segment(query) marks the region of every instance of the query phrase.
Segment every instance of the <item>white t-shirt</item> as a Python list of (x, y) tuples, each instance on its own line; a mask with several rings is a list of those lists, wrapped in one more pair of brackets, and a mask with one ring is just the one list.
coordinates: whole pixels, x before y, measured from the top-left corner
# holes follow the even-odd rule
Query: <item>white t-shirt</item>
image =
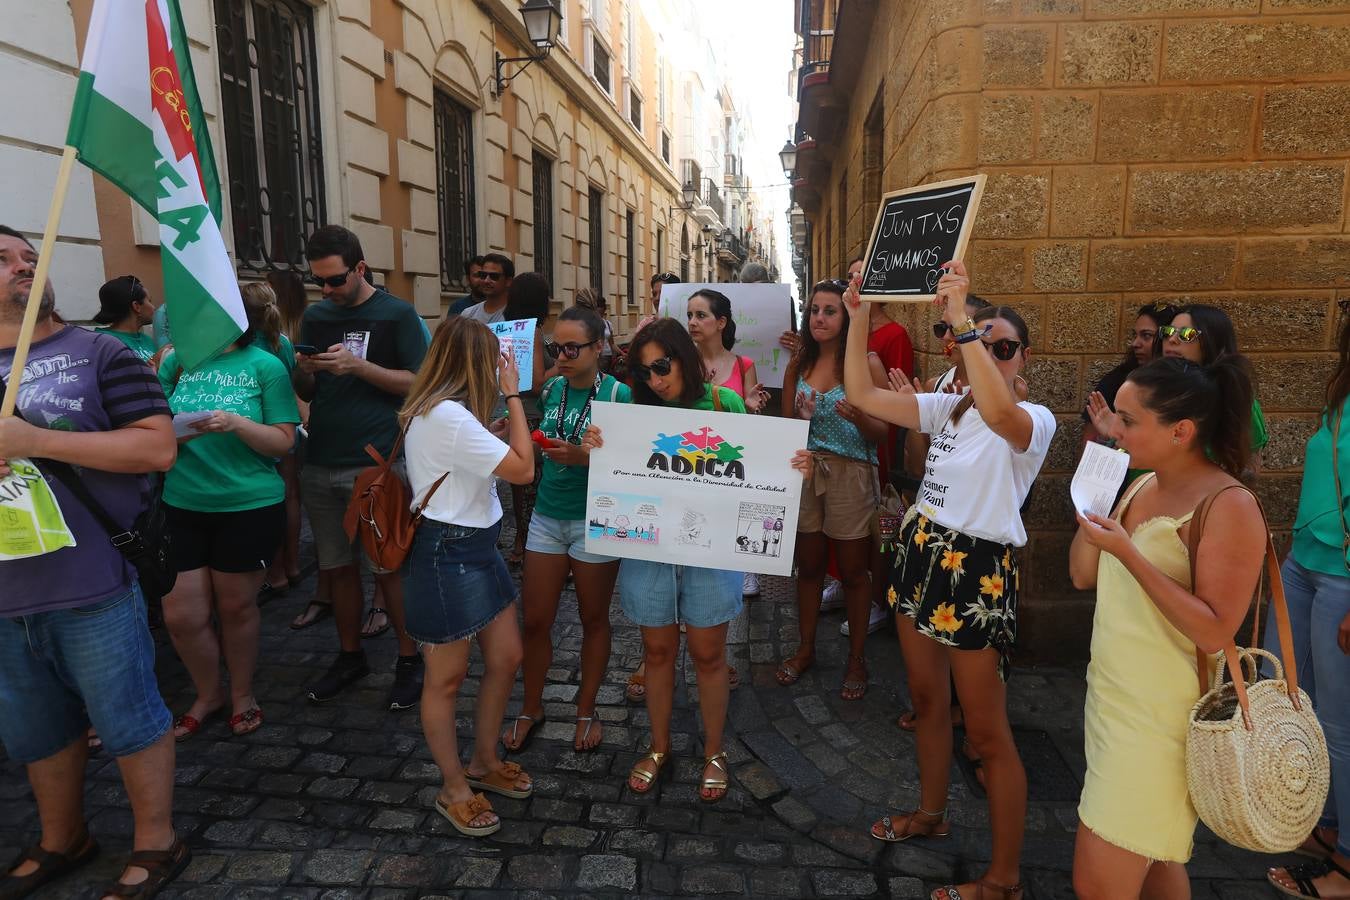
[(916, 504), (920, 513), (943, 527), (1003, 544), (1025, 545), (1027, 538), (1019, 510), (1044, 461), (1057, 424), (1053, 415), (1046, 407), (1024, 401), (1017, 404), (1031, 415), (1033, 427), (1028, 449), (1020, 452), (986, 425), (975, 406), (965, 411), (956, 425), (950, 424), (951, 411), (963, 400), (963, 395), (928, 393), (916, 395), (919, 408), (919, 430), (931, 437), (924, 476)]
[(494, 524), (503, 516), (493, 472), (509, 451), (508, 445), (493, 435), (458, 402), (446, 400), (440, 403), (424, 416), (411, 420), (405, 440), (406, 467), (413, 500), (411, 508), (415, 510), (431, 486), (446, 472), (450, 473), (432, 497), (423, 516), (441, 523), (483, 528)]
[(490, 312), (485, 309), (486, 300), (466, 308), (461, 314), (464, 318), (469, 318), (487, 325), (505, 321), (505, 306), (494, 312)]

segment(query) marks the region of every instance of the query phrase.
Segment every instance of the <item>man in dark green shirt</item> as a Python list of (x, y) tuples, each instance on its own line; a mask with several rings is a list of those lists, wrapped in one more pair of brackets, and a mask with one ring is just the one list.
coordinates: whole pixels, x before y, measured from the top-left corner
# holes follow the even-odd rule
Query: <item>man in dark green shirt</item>
[[(399, 432), (397, 413), (429, 346), (426, 329), (412, 306), (368, 282), (363, 250), (355, 233), (333, 224), (315, 231), (305, 247), (313, 281), (322, 288), (323, 300), (308, 307), (302, 319), (299, 344), (318, 351), (299, 354), (292, 378), (298, 396), (310, 403), (309, 440), (301, 476), (302, 499), (308, 512), (320, 569), (328, 573), (333, 610), (342, 650), (333, 667), (307, 692), (311, 702), (327, 702), (370, 671), (361, 642), (361, 613), (363, 605), (358, 546), (348, 538), (342, 522), (359, 472), (375, 463), (364, 449), (368, 443), (387, 456), (392, 451)], [(389, 702), (392, 709), (410, 709), (420, 698), (420, 658), (404, 627), (402, 588), (398, 573), (374, 570), (399, 641), (399, 655)]]

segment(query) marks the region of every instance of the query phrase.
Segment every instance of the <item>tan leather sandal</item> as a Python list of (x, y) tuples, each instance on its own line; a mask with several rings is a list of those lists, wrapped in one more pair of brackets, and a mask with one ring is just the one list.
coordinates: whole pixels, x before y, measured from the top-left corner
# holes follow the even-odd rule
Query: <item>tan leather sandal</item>
[(501, 827), (500, 818), (488, 825), (474, 826), (469, 823), (485, 813), (495, 813), (490, 803), (482, 793), (477, 793), (469, 800), (446, 805), (438, 796), (434, 803), (435, 809), (460, 833), (470, 837), (483, 837), (497, 832)]
[[(645, 794), (651, 791), (653, 786), (662, 773), (669, 756), (669, 752), (650, 751), (635, 763), (629, 774), (628, 781), (630, 789), (639, 794)], [(650, 762), (654, 764), (654, 769), (650, 771), (640, 767), (645, 762)], [(634, 778), (639, 781), (645, 786), (640, 789), (634, 788), (631, 783)]]
[[(895, 826), (897, 818), (890, 815), (885, 816), (872, 827), (871, 834), (874, 838), (886, 842), (902, 842), (914, 837), (930, 837), (937, 838), (950, 836), (950, 824), (945, 820), (946, 807), (938, 811), (928, 811), (920, 808), (903, 815), (903, 826), (897, 830)], [(921, 814), (930, 818), (919, 823), (921, 828), (926, 826), (926, 830), (914, 830), (914, 818)]]

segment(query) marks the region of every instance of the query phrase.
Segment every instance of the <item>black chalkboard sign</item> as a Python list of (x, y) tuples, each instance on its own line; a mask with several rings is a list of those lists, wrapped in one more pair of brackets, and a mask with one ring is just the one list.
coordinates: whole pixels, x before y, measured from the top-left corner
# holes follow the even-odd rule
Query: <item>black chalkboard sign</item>
[(913, 187), (884, 195), (864, 258), (861, 292), (863, 299), (875, 301), (932, 301), (941, 266), (952, 259), (961, 259), (969, 239), (986, 180), (984, 173), (971, 176)]

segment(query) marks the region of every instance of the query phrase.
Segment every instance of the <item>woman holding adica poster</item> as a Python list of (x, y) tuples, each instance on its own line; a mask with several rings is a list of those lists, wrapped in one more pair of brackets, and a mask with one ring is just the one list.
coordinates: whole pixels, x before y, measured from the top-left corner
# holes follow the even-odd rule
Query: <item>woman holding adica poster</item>
[[(626, 783), (637, 794), (648, 794), (669, 763), (676, 657), (680, 646), (680, 624), (686, 625), (688, 650), (697, 671), (700, 710), (705, 732), (705, 756), (699, 795), (704, 802), (719, 802), (728, 792), (729, 767), (722, 745), (729, 695), (725, 647), (727, 625), (742, 609), (742, 575), (736, 572), (627, 558), (619, 565), (618, 588), (624, 614), (641, 627), (646, 671), (645, 695), (652, 731), (649, 751), (633, 767)], [(706, 383), (699, 354), (686, 329), (673, 319), (659, 319), (640, 331), (629, 350), (635, 404), (744, 414), (745, 405), (733, 391)], [(593, 449), (604, 445), (601, 430), (593, 425), (588, 428), (582, 446)], [(793, 467), (808, 474), (812, 461), (804, 449), (793, 455)]]
[(932, 895), (940, 900), (1020, 900), (1019, 864), (1026, 811), (1026, 777), (1007, 721), (1005, 681), (1015, 632), (1019, 574), (1015, 550), (1027, 541), (1019, 510), (1047, 452), (1057, 423), (1048, 408), (1016, 399), (1015, 380), (1025, 364), (1029, 344), (1026, 323), (1011, 309), (1003, 308), (983, 327), (969, 320), (964, 306), (971, 284), (961, 261), (950, 261), (937, 286), (937, 304), (951, 328), (969, 380), (970, 394), (920, 394), (877, 389), (868, 371), (866, 351), (869, 311), (861, 306), (856, 278), (846, 294), (851, 316), (844, 377), (847, 400), (870, 415), (932, 436), (927, 471), (916, 503), (905, 518), (899, 536), (900, 546), (887, 595), (897, 622), (916, 719), (921, 791), (917, 810), (883, 818), (871, 829), (874, 838), (895, 842), (916, 836), (947, 837), (946, 802), (952, 746), (950, 672), (964, 711), (968, 737), (984, 763), (993, 836), (990, 866), (974, 883), (941, 888)]

